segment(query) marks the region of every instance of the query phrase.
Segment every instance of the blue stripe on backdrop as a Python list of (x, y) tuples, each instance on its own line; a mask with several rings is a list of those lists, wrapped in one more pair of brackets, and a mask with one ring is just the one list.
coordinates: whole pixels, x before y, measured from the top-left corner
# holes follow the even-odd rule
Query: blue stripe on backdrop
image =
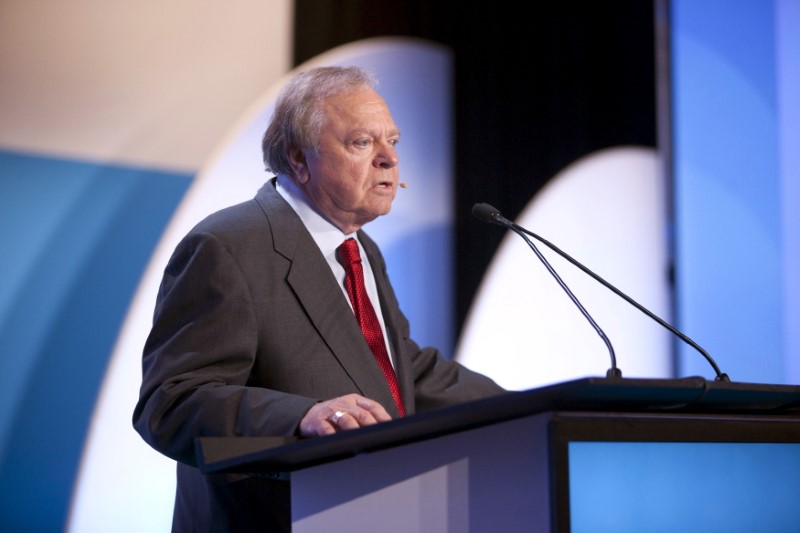
[(192, 180), (190, 175), (0, 152), (0, 529), (61, 530), (64, 526), (90, 418), (116, 337), (140, 277), (165, 226)]
[[(701, 2), (672, 1), (673, 121), (675, 183), (676, 305), (678, 327), (703, 345), (735, 382), (787, 383), (782, 315), (785, 288), (781, 276), (782, 253), (782, 221), (779, 116), (776, 83), (784, 66), (776, 62), (775, 3), (755, 0), (733, 3), (720, 0)], [(679, 345), (679, 375), (703, 374), (704, 363), (688, 346)]]

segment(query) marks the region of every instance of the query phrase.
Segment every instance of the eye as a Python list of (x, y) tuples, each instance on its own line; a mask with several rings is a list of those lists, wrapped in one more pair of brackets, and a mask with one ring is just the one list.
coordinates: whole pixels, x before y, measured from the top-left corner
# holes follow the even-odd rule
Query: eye
[(392, 146), (397, 146), (397, 145), (399, 142), (399, 138), (394, 138), (396, 139), (391, 139), (389, 140), (389, 144)]

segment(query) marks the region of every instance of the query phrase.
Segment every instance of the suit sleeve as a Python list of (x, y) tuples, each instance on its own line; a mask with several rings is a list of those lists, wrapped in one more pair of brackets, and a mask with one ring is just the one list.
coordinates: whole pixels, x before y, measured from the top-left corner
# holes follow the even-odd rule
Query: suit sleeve
[(248, 385), (258, 348), (258, 327), (252, 294), (240, 267), (229, 251), (215, 236), (205, 233), (192, 233), (180, 243), (166, 268), (157, 299), (152, 329), (144, 347), (140, 396), (133, 415), (134, 427), (153, 448), (174, 459), (192, 465), (196, 465), (194, 443), (199, 436), (291, 436), (295, 433), (301, 419), (315, 401), (311, 398)]
[(408, 335), (408, 322), (403, 318), (405, 335), (402, 340), (403, 351), (411, 356), (413, 373), (415, 408), (417, 412), (421, 412), (502, 394), (507, 391), (489, 377), (471, 370), (452, 359), (445, 358), (438, 349), (430, 347), (420, 348)]

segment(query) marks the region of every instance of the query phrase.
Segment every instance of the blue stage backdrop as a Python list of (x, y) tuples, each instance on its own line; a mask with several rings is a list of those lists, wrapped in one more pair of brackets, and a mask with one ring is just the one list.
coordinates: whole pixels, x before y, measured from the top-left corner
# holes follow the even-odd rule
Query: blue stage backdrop
[(142, 169), (0, 152), (0, 352), (0, 526), (36, 531), (53, 530), (64, 523), (89, 424), (108, 359), (142, 271), (171, 214), (190, 183), (191, 176)]

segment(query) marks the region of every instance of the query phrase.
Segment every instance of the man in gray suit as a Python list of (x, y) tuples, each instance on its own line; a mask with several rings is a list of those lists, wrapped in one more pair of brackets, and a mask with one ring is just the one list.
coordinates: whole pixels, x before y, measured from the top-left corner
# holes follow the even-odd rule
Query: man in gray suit
[[(399, 308), (380, 250), (361, 228), (365, 224), (390, 211), (399, 183), (397, 144), (401, 135), (369, 72), (355, 67), (320, 67), (298, 74), (283, 88), (262, 143), (266, 168), (278, 175), (267, 182), (251, 200), (210, 215), (189, 232), (178, 245), (165, 270), (156, 305), (153, 326), (143, 351), (143, 378), (133, 426), (152, 447), (178, 462), (178, 482), (173, 523), (174, 531), (212, 531), (283, 530), (290, 528), (288, 490), (282, 481), (246, 475), (203, 475), (196, 466), (195, 439), (201, 436), (320, 436), (387, 421), (399, 416), (504, 393), (499, 385), (443, 356), (434, 348), (420, 348), (409, 336), (409, 324)], [(346, 274), (336, 249), (348, 238), (355, 238), (363, 261), (364, 283), (380, 327), (380, 343), (390, 356), (382, 371), (357, 321), (347, 295)]]

